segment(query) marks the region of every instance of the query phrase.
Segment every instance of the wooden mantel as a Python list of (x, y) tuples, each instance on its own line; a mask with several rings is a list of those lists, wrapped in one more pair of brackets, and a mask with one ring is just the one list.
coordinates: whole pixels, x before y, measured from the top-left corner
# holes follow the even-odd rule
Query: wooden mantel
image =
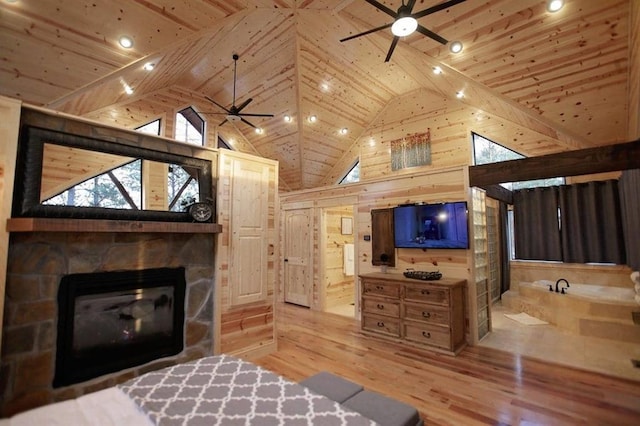
[(222, 225), (213, 223), (162, 222), (150, 221), (112, 220), (84, 219), (46, 218), (9, 218), (5, 229), (9, 232), (113, 232), (136, 233), (222, 233)]

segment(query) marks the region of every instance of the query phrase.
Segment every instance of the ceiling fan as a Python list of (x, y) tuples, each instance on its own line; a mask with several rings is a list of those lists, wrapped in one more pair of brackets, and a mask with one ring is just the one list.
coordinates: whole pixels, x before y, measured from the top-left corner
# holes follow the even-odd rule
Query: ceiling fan
[(243, 117), (274, 117), (274, 114), (261, 114), (243, 113), (241, 112), (245, 107), (251, 103), (253, 99), (249, 98), (238, 106), (236, 106), (236, 82), (237, 60), (239, 59), (239, 55), (233, 53), (234, 66), (233, 95), (232, 106), (228, 109), (206, 95), (205, 98), (226, 112), (215, 112), (210, 114), (222, 114), (226, 115), (225, 119), (218, 125), (221, 126), (227, 122), (236, 122), (240, 121), (254, 128), (259, 129), (254, 125)]
[(341, 39), (340, 42), (343, 42), (366, 35), (391, 27), (394, 37), (391, 45), (386, 57), (385, 62), (389, 61), (400, 37), (408, 35), (416, 31), (442, 44), (447, 44), (448, 40), (422, 26), (417, 23), (417, 19), (450, 7), (463, 2), (467, 0), (450, 0), (418, 12), (412, 13), (416, 0), (408, 0), (407, 5), (403, 0), (401, 6), (395, 11), (375, 0), (365, 0), (365, 1), (394, 18), (393, 22), (374, 28), (358, 34)]

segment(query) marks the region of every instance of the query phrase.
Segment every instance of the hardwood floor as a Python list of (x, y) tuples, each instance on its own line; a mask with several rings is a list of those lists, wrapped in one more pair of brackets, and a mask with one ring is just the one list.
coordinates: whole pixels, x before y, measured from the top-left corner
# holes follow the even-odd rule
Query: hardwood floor
[(640, 425), (640, 382), (618, 378), (571, 368), (485, 347), (467, 347), (456, 357), (397, 344), (361, 335), (358, 321), (342, 316), (314, 311), (294, 305), (282, 304), (277, 306), (278, 352), (252, 360), (257, 364), (295, 381), (299, 381), (320, 371), (329, 371), (361, 384), (366, 388), (411, 404), (418, 409), (426, 425), (626, 425)]

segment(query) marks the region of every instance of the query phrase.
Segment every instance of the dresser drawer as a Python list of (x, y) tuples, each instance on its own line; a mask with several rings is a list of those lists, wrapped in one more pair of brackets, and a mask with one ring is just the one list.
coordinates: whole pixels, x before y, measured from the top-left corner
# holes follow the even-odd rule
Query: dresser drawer
[(391, 283), (380, 281), (374, 281), (365, 280), (363, 286), (363, 295), (375, 295), (396, 298), (400, 297), (400, 284)]
[(450, 324), (450, 315), (449, 308), (425, 304), (419, 304), (405, 303), (405, 309), (404, 318), (421, 321), (430, 323), (448, 325)]
[(368, 313), (383, 315), (398, 318), (400, 317), (400, 306), (399, 302), (395, 302), (391, 300), (371, 298), (364, 297), (363, 300), (363, 312)]
[(395, 318), (371, 315), (369, 314), (363, 313), (362, 326), (363, 329), (397, 337), (401, 336), (400, 335), (400, 320)]
[(408, 340), (441, 348), (451, 350), (449, 329), (441, 326), (416, 323), (408, 321), (404, 323), (404, 336), (406, 340)]
[(405, 300), (411, 300), (432, 303), (442, 305), (449, 305), (449, 289), (447, 288), (425, 285), (405, 284)]

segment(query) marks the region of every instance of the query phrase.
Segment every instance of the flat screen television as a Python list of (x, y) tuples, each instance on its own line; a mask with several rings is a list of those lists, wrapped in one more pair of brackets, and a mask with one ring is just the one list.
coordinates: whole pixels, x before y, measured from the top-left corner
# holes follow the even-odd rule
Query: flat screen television
[(396, 248), (416, 248), (469, 249), (468, 226), (468, 216), (467, 203), (462, 201), (433, 204), (402, 205), (394, 208), (394, 240)]

